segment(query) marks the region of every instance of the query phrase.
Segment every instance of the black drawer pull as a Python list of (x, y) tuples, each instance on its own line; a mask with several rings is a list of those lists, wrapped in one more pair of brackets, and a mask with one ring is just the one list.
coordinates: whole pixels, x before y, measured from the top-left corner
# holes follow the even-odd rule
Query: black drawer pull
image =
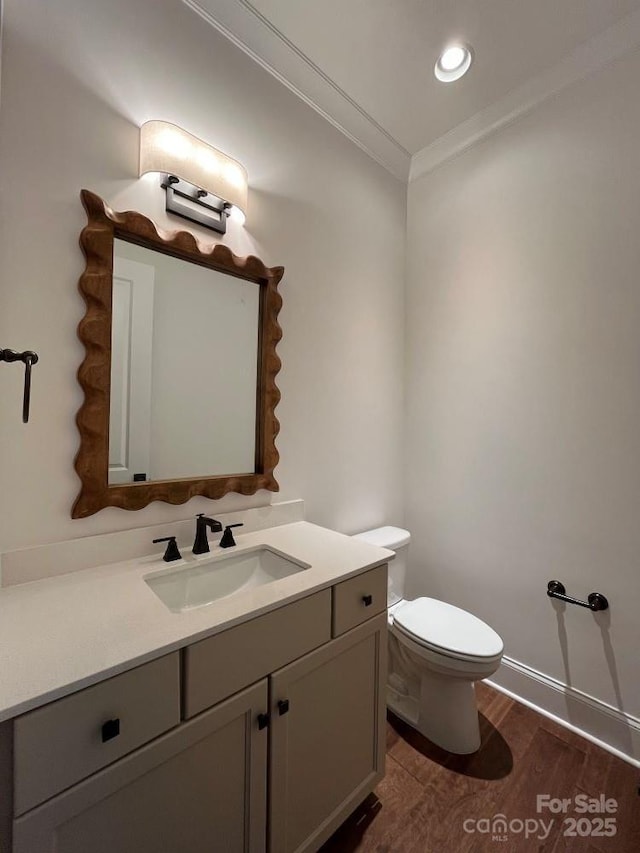
[(258, 716), (258, 730), (262, 730), (269, 725), (269, 713), (259, 713)]
[(361, 598), (363, 602), (365, 607), (369, 607), (372, 603), (373, 599), (372, 595), (368, 594), (370, 595), (365, 595)]
[(120, 734), (120, 721), (118, 717), (107, 721), (102, 725), (102, 743), (106, 742), (116, 737)]
[(289, 700), (288, 699), (284, 700), (278, 700), (278, 711), (280, 716), (284, 715), (284, 714), (288, 713), (289, 709)]

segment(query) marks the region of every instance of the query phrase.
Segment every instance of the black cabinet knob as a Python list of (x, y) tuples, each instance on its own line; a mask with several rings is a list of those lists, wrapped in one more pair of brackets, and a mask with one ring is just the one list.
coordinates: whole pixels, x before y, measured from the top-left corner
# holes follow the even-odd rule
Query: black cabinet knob
[(373, 599), (372, 595), (364, 595), (362, 598), (365, 607), (369, 607), (372, 603)]
[(269, 722), (269, 713), (259, 713), (258, 716), (258, 730), (262, 730), (268, 726)]
[(289, 699), (285, 700), (279, 700), (277, 704), (278, 704), (278, 711), (280, 716), (284, 715), (284, 714), (288, 713), (289, 709)]
[(120, 721), (118, 717), (107, 721), (102, 725), (101, 734), (102, 732), (102, 743), (106, 742), (116, 737), (120, 734)]

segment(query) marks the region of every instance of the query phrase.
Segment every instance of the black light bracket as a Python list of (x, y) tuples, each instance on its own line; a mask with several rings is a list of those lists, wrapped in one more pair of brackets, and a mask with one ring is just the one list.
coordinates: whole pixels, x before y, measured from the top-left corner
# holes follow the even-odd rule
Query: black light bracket
[(162, 177), (161, 185), (166, 193), (166, 211), (187, 219), (219, 233), (225, 234), (227, 221), (232, 205), (216, 196), (174, 175), (167, 174)]

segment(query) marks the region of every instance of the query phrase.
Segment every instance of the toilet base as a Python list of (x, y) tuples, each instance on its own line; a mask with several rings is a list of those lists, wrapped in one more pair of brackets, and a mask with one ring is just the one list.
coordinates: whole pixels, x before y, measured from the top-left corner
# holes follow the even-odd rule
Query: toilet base
[(477, 751), (481, 744), (478, 715), (473, 682), (451, 679), (427, 672), (422, 674), (420, 686), (420, 698), (402, 694), (391, 686), (387, 686), (387, 706), (394, 714), (417, 730), (433, 743), (450, 752), (457, 754), (469, 754)]
[(389, 674), (387, 688), (387, 704), (390, 710), (435, 744), (450, 752), (458, 754), (469, 754), (477, 751), (481, 744), (478, 714), (473, 680), (439, 673), (427, 667), (424, 661), (417, 658), (390, 633), (389, 640)]

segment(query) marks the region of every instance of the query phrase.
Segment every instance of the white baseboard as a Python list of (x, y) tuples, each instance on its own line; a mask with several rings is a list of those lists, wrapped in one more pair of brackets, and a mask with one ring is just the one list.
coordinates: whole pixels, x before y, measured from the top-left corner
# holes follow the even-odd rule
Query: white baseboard
[(498, 671), (487, 683), (498, 690), (573, 731), (620, 758), (640, 768), (640, 719), (576, 689), (511, 658), (504, 657)]

